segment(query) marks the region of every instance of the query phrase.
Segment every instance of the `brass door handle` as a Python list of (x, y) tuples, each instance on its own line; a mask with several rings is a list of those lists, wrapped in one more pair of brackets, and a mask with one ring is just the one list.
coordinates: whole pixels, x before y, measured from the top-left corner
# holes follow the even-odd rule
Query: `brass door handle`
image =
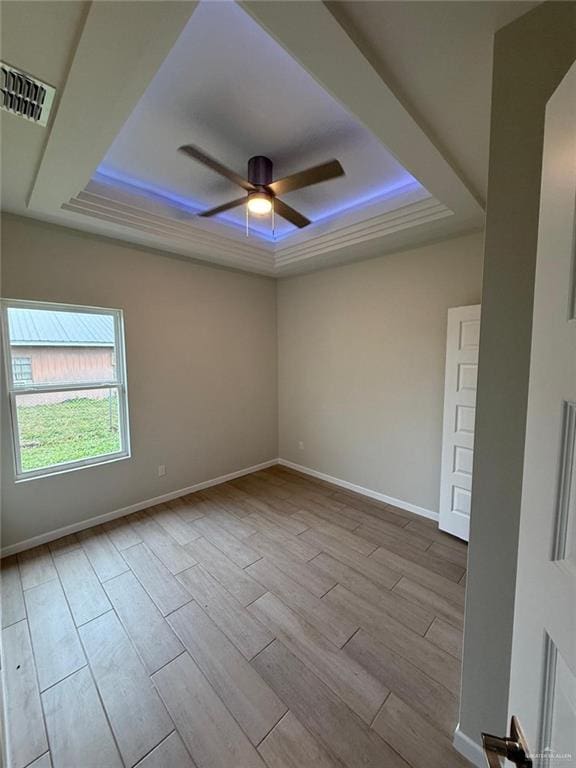
[(500, 757), (505, 758), (520, 768), (532, 768), (533, 765), (527, 743), (517, 718), (513, 716), (510, 728), (510, 737), (498, 737), (486, 733), (482, 733), (482, 741), (485, 754), (489, 768), (502, 768)]

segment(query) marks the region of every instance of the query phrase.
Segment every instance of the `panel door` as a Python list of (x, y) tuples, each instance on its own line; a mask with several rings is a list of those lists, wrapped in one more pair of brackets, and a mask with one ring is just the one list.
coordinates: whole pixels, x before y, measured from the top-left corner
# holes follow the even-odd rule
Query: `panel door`
[(516, 591), (509, 712), (517, 716), (535, 755), (534, 766), (576, 767), (576, 222), (576, 68), (574, 64), (547, 105), (545, 126), (528, 405)]
[(439, 528), (468, 542), (471, 494), (477, 377), (480, 322), (480, 304), (448, 309), (443, 433)]

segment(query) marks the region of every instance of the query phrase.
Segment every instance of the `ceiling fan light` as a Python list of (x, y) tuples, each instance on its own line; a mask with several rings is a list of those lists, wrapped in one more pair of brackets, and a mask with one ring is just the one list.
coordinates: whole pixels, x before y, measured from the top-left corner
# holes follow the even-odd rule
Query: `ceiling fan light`
[(270, 197), (263, 193), (257, 193), (249, 195), (247, 205), (250, 212), (256, 215), (265, 215), (271, 212), (272, 208), (272, 201)]

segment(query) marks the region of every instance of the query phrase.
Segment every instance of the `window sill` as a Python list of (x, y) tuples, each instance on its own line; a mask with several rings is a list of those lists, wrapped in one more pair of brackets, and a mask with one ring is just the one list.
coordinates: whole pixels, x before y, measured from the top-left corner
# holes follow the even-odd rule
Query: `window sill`
[(26, 483), (34, 480), (38, 480), (65, 474), (88, 468), (98, 467), (126, 460), (131, 458), (131, 453), (127, 453), (108, 455), (110, 456), (97, 457), (92, 460), (86, 460), (80, 463), (72, 463), (64, 465), (58, 467), (42, 469), (15, 475), (15, 484)]

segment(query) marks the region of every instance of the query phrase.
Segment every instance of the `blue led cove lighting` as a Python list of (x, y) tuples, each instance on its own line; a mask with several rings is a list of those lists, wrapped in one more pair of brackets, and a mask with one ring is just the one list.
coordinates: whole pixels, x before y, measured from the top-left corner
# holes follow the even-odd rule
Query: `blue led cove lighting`
[[(117, 172), (112, 169), (100, 166), (97, 171), (93, 181), (102, 181), (113, 186), (123, 186), (138, 190), (138, 192), (154, 200), (175, 205), (183, 209), (188, 213), (197, 214), (204, 209), (205, 205), (151, 184)], [(391, 198), (398, 194), (410, 191), (424, 190), (421, 184), (407, 173), (402, 180), (365, 196), (358, 197), (351, 202), (328, 209), (314, 219), (312, 225), (323, 222), (340, 215), (362, 209), (362, 208)], [(269, 242), (277, 242), (285, 239), (299, 230), (292, 229), (273, 237), (271, 230), (258, 225), (257, 219), (253, 215), (250, 219), (250, 232)], [(244, 231), (245, 227), (241, 224), (222, 213), (217, 218), (238, 230)]]

